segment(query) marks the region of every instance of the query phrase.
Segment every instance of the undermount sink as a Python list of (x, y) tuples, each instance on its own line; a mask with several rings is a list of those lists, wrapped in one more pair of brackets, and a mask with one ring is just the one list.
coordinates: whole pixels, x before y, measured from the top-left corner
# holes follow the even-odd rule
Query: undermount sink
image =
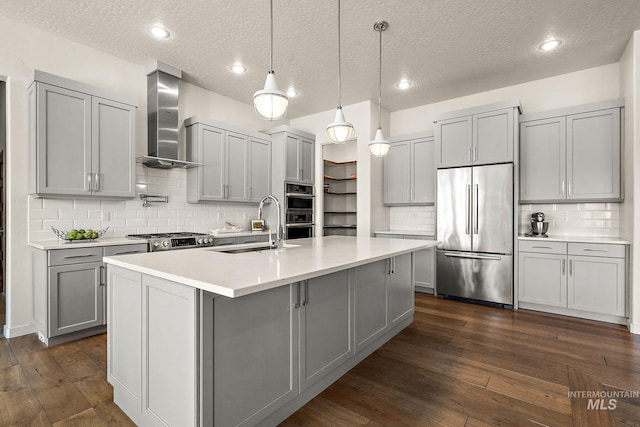
[[(234, 249), (232, 248), (225, 250), (220, 250), (216, 252), (219, 252), (231, 254), (235, 254), (251, 252), (258, 252), (275, 250), (275, 247), (265, 246), (260, 247), (244, 248), (238, 248)], [(283, 249), (288, 249), (300, 247), (302, 245), (296, 244), (283, 243)]]

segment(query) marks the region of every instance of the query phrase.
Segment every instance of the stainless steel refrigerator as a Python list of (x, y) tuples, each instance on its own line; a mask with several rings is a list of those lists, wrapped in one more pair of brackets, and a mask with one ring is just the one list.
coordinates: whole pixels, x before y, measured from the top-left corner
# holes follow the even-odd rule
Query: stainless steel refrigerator
[(442, 243), (436, 249), (437, 275), (436, 287), (439, 294), (461, 297), (509, 305), (513, 305), (513, 227), (514, 213), (513, 180), (513, 163), (446, 169), (438, 169), (437, 174), (437, 239)]

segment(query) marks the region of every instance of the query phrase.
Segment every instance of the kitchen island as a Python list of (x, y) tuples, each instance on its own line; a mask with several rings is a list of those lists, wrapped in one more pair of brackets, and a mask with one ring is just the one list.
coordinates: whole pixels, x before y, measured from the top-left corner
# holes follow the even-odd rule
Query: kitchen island
[(414, 252), (434, 246), (436, 241), (363, 238), (333, 236), (288, 241), (284, 249), (229, 254), (212, 248), (106, 257), (108, 284), (108, 380), (114, 387), (114, 400), (137, 425), (210, 426), (278, 424), (413, 321), (413, 292)]

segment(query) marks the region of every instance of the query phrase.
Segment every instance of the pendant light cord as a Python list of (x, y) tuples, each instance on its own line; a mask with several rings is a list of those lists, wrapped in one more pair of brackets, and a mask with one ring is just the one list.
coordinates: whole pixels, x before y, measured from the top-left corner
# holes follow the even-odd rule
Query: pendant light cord
[(270, 0), (270, 65), (269, 72), (273, 74), (273, 0)]
[(378, 128), (382, 129), (381, 128), (381, 103), (382, 81), (381, 77), (382, 59), (382, 30), (380, 30), (379, 33), (379, 119)]
[(342, 1), (338, 0), (338, 59), (339, 57), (338, 66), (338, 108), (341, 108), (341, 25), (340, 21), (341, 13), (341, 2)]

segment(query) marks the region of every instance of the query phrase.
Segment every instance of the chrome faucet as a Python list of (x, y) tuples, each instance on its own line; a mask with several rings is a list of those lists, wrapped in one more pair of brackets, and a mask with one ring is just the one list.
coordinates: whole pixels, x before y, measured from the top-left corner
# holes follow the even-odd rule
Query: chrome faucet
[(268, 195), (263, 197), (259, 204), (258, 211), (258, 219), (262, 219), (262, 215), (263, 207), (265, 202), (270, 199), (274, 201), (276, 205), (277, 211), (277, 218), (278, 216), (276, 235), (275, 247), (280, 250), (283, 246), (283, 229), (282, 224), (281, 209), (280, 204), (278, 200), (274, 195)]

